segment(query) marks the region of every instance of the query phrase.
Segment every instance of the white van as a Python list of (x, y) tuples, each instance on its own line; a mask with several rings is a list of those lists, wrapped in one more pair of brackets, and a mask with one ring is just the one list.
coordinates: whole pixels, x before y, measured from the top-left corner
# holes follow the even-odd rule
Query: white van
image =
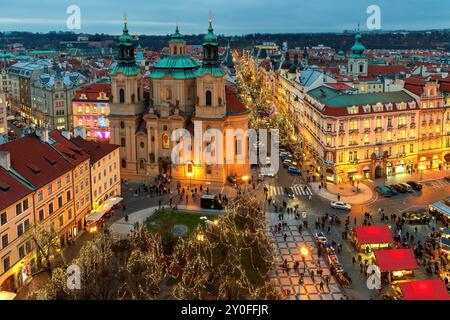
[(406, 188), (407, 192), (413, 192), (413, 190), (411, 186), (409, 184), (405, 183), (400, 183), (400, 185)]

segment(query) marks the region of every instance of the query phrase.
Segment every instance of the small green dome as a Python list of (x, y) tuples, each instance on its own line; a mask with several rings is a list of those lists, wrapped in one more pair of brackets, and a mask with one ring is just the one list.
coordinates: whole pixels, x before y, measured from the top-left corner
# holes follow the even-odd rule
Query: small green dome
[(205, 35), (204, 39), (205, 43), (217, 44), (217, 39), (218, 39), (216, 35), (214, 34), (212, 26), (212, 21), (210, 18), (209, 23), (208, 33)]
[(361, 43), (361, 39), (362, 37), (360, 33), (359, 33), (355, 35), (355, 43), (351, 48), (352, 52), (355, 54), (362, 54), (365, 50), (366, 49), (364, 45)]
[(175, 33), (170, 36), (171, 40), (170, 38), (169, 42), (185, 42), (183, 35), (179, 32), (178, 24), (176, 27)]

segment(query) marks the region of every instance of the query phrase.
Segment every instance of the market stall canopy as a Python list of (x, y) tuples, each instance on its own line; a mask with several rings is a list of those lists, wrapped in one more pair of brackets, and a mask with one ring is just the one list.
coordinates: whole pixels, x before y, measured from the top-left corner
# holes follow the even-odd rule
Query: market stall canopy
[(439, 242), (441, 246), (441, 247), (446, 248), (450, 248), (450, 238), (441, 238), (440, 237)]
[(449, 236), (450, 238), (450, 228), (443, 228), (442, 230), (442, 234), (446, 236)]
[(372, 244), (389, 243), (393, 243), (393, 238), (391, 234), (390, 230), (388, 226), (361, 226), (355, 228), (356, 241), (360, 244)]
[(443, 281), (439, 279), (435, 279), (433, 280), (423, 280), (407, 282), (400, 283), (400, 288), (403, 294), (404, 300), (450, 300), (450, 297), (447, 291), (447, 289)]
[(16, 294), (11, 292), (4, 291), (0, 291), (0, 301), (7, 300), (14, 300), (16, 296)]
[(381, 272), (399, 271), (406, 270), (414, 270), (419, 268), (417, 262), (411, 249), (388, 249), (384, 250), (379, 250), (374, 252), (376, 263), (380, 269)]
[(123, 198), (116, 196), (112, 197), (111, 197), (104, 201), (102, 205), (95, 211), (94, 211), (87, 217), (87, 221), (92, 223), (97, 221), (99, 220), (116, 205), (121, 202)]

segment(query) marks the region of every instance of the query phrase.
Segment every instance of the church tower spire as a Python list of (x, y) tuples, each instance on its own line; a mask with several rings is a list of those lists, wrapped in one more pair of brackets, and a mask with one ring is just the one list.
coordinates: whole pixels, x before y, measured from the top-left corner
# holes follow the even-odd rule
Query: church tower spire
[(175, 34), (174, 32), (170, 37), (169, 44), (170, 52), (172, 56), (182, 55), (186, 54), (185, 53), (186, 42), (183, 36), (179, 31), (178, 21), (176, 24)]
[(212, 17), (210, 12), (209, 18), (209, 22), (208, 33), (204, 36), (203, 51), (203, 66), (210, 66), (217, 67), (220, 65), (218, 52), (219, 48), (218, 39), (216, 35), (214, 34), (214, 30), (212, 24)]

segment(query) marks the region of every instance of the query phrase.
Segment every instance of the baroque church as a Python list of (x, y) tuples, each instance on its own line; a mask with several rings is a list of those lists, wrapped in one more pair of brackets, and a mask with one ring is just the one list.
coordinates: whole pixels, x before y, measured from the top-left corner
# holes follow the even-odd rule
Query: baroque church
[[(152, 179), (160, 174), (166, 174), (174, 181), (184, 184), (190, 183), (224, 185), (229, 177), (247, 179), (250, 175), (250, 165), (248, 159), (248, 138), (239, 134), (230, 138), (233, 143), (232, 149), (225, 142), (226, 130), (231, 129), (248, 131), (249, 109), (239, 100), (236, 86), (226, 80), (227, 70), (221, 64), (218, 39), (214, 32), (210, 18), (208, 31), (203, 40), (203, 57), (201, 62), (186, 55), (186, 43), (177, 26), (169, 41), (170, 54), (156, 62), (150, 76), (151, 88), (149, 101), (144, 100), (143, 87), (143, 76), (135, 58), (135, 39), (130, 35), (125, 21), (122, 35), (118, 39), (119, 56), (117, 58), (117, 65), (111, 72), (112, 101), (110, 106), (111, 112), (110, 116), (111, 142), (120, 146), (121, 174), (124, 179), (144, 181)], [(171, 151), (179, 141), (172, 141), (172, 131), (185, 128), (191, 135), (194, 146), (189, 148), (193, 155), (187, 158), (183, 155), (178, 163), (172, 163)], [(215, 156), (223, 157), (223, 161), (211, 165), (201, 157), (194, 157), (195, 143), (200, 144), (204, 153), (206, 148)], [(218, 138), (203, 139), (203, 133), (209, 129), (217, 129), (223, 134), (223, 154), (210, 145)], [(201, 132), (197, 129), (201, 123)], [(229, 161), (230, 157), (236, 161)]]

